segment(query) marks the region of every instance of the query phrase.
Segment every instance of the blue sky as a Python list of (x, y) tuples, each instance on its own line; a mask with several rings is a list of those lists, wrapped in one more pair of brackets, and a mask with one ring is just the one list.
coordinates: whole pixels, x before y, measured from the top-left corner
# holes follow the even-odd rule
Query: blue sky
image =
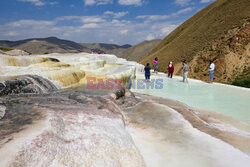
[(213, 2), (215, 0), (0, 0), (0, 40), (17, 40), (29, 38), (55, 36), (59, 38), (71, 40), (84, 43), (95, 42), (123, 44), (136, 44), (145, 40), (149, 40), (159, 38), (164, 38), (179, 25), (203, 8)]

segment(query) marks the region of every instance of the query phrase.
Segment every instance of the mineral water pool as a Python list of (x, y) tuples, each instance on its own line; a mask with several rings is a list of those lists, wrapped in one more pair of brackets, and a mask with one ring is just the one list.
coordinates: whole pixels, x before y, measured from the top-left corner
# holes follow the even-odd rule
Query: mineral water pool
[[(166, 79), (166, 75), (161, 74), (157, 75), (153, 75), (152, 79), (159, 79), (159, 78), (163, 79), (163, 89), (154, 89), (148, 88), (142, 89), (138, 89), (138, 86), (131, 90), (139, 93), (143, 93), (161, 97), (168, 98), (180, 101), (192, 107), (211, 110), (237, 119), (249, 124), (250, 124), (250, 89), (246, 88), (242, 88), (233, 86), (216, 83), (212, 84), (196, 80), (190, 79), (188, 83), (183, 83), (181, 77), (176, 76), (171, 79), (167, 78)], [(143, 78), (143, 74), (137, 74), (138, 78)]]

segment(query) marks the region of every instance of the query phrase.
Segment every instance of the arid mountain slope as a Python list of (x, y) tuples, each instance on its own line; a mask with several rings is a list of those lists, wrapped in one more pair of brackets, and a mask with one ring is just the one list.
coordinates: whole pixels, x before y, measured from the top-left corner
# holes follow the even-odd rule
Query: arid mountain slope
[[(173, 61), (176, 68), (175, 73), (181, 74), (181, 60), (187, 60), (190, 67), (190, 76), (197, 79), (208, 80), (208, 68), (210, 59), (214, 59), (216, 67), (215, 72), (215, 78), (217, 82), (231, 83), (242, 74), (249, 71), (250, 62), (249, 47), (250, 35), (249, 31), (250, 21), (250, 12), (249, 8), (250, 4), (250, 0), (217, 0), (217, 1), (203, 9), (196, 14), (181, 25), (171, 33), (146, 56), (139, 61), (144, 64), (151, 62), (155, 57), (159, 57), (159, 67), (160, 71), (167, 72), (167, 65), (169, 61)], [(248, 77), (247, 75), (243, 75), (244, 77)]]
[(154, 39), (156, 40), (144, 41), (142, 42), (129, 48), (125, 49), (124, 48), (116, 49), (107, 52), (117, 55), (119, 57), (125, 58), (125, 59), (133, 61), (138, 61), (143, 57), (150, 51), (158, 44), (160, 43), (161, 39)]

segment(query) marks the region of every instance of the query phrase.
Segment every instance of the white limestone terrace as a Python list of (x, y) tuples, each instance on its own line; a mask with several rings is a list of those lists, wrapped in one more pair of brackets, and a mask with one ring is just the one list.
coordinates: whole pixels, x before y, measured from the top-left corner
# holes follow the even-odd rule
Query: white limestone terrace
[(25, 74), (38, 75), (50, 80), (53, 81), (58, 88), (62, 88), (81, 87), (84, 83), (87, 76), (99, 76), (107, 78), (118, 79), (124, 79), (130, 77), (135, 77), (136, 71), (143, 71), (144, 66), (139, 64), (135, 62), (127, 61), (121, 58), (117, 58), (115, 55), (101, 54), (89, 54), (85, 53), (71, 54), (63, 54), (53, 53), (55, 54), (42, 55), (14, 56), (0, 55), (0, 81), (4, 81), (10, 79), (16, 78)]

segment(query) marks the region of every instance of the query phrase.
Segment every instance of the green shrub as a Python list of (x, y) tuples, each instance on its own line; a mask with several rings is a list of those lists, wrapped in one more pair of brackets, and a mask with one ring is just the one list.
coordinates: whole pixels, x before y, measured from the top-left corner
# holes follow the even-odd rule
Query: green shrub
[(243, 87), (250, 88), (250, 78), (245, 78), (243, 79), (237, 79), (231, 83), (233, 84), (231, 85), (239, 86)]
[(0, 47), (0, 50), (4, 51), (7, 52), (5, 51), (10, 51), (14, 49), (10, 48), (8, 48)]

